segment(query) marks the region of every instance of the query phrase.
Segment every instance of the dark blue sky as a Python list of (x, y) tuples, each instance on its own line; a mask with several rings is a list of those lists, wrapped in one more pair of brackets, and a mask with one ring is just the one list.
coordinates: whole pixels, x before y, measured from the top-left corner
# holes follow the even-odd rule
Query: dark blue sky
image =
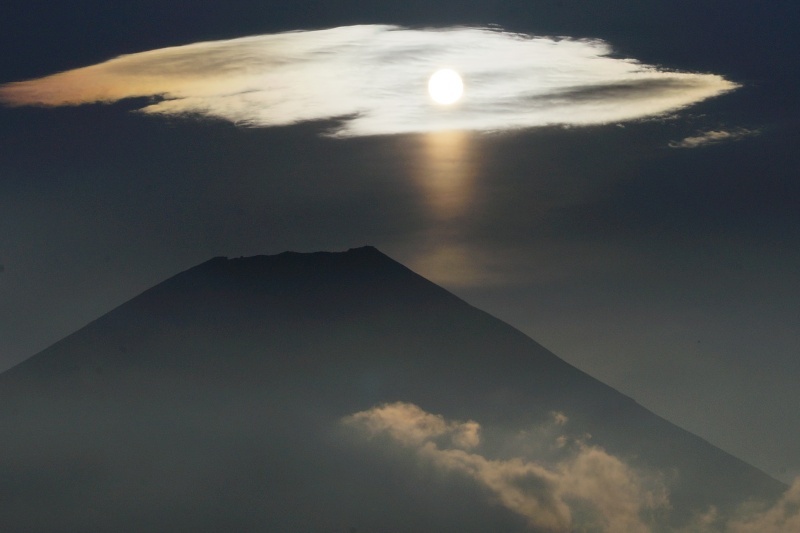
[[(718, 74), (742, 85), (741, 89), (659, 120), (586, 128), (546, 128), (494, 135), (469, 135), (454, 161), (441, 168), (429, 165), (431, 145), (415, 134), (339, 140), (319, 137), (324, 123), (265, 129), (240, 129), (221, 121), (165, 119), (129, 113), (137, 103), (53, 109), (0, 107), (0, 368), (8, 368), (168, 276), (214, 256), (345, 249), (370, 243), (478, 306), (516, 326), (566, 360), (624, 392), (652, 410), (786, 481), (800, 472), (798, 406), (800, 286), (800, 157), (798, 153), (798, 8), (794, 2), (677, 1), (665, 2), (617, 1), (362, 2), (140, 1), (119, 6), (89, 0), (72, 2), (6, 1), (0, 26), (0, 83), (18, 81), (92, 64), (120, 55), (195, 42), (290, 30), (383, 22), (416, 27), (491, 24), (526, 34), (605, 39), (619, 55), (670, 69)], [(442, 193), (425, 180), (426, 174), (464, 172), (471, 172), (460, 209), (448, 214), (436, 207)], [(752, 132), (740, 139), (696, 148), (671, 148), (669, 144), (713, 131)]]

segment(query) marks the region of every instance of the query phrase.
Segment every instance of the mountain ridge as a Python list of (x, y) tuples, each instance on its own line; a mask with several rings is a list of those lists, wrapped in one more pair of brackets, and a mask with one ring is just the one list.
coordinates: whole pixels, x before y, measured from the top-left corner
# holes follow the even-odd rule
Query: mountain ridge
[[(7, 435), (0, 442), (0, 474), (16, 468), (8, 460), (43, 433), (49, 442), (39, 442), (47, 461), (14, 461), (35, 470), (45, 464), (73, 465), (76, 453), (104, 484), (118, 485), (146, 500), (151, 494), (131, 481), (139, 475), (127, 468), (127, 454), (137, 455), (127, 440), (149, 435), (167, 444), (145, 443), (158, 465), (199, 441), (198, 454), (208, 459), (262, 442), (266, 450), (276, 446), (253, 422), (264, 417), (275, 431), (269, 438), (287, 443), (301, 435), (327, 454), (328, 446), (318, 432), (343, 417), (373, 406), (404, 400), (460, 420), (478, 419), (497, 434), (545, 424), (554, 411), (564, 413), (578, 433), (592, 433), (590, 442), (642, 468), (662, 471), (671, 483), (671, 505), (683, 513), (703, 511), (707, 504), (729, 509), (749, 498), (774, 498), (786, 487), (755, 468), (645, 409), (633, 400), (579, 370), (509, 325), (476, 308), (369, 246), (341, 252), (295, 253), (229, 259), (218, 256), (165, 280), (0, 376), (0, 422), (19, 428), (20, 439)], [(93, 495), (93, 483), (65, 480), (52, 473), (40, 475), (56, 486), (76, 486)], [(241, 503), (229, 517), (235, 521), (254, 511)], [(255, 462), (272, 471), (281, 460), (259, 458)], [(184, 476), (205, 472), (205, 464), (190, 464)], [(14, 483), (0, 481), (0, 494), (14, 492)], [(50, 486), (54, 507), (65, 496)], [(260, 486), (280, 490), (280, 483), (262, 480)], [(154, 467), (142, 458), (138, 468), (146, 472)], [(74, 523), (86, 525), (88, 518), (77, 514)], [(240, 477), (255, 483), (239, 464)], [(72, 456), (58, 449), (64, 442)], [(219, 481), (219, 474), (202, 474)], [(292, 447), (282, 452), (292, 458)]]

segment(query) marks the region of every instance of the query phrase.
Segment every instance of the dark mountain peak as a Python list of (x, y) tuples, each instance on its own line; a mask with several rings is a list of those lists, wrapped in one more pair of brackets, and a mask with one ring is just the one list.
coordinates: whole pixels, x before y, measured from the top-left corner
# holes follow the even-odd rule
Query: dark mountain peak
[[(330, 439), (337, 420), (375, 406), (404, 401), (457, 420), (478, 420), (496, 435), (518, 435), (552, 420), (554, 412), (563, 413), (576, 435), (592, 434), (591, 443), (642, 468), (663, 473), (672, 479), (670, 504), (683, 516), (705, 511), (709, 505), (728, 510), (748, 497), (776, 496), (784, 488), (773, 479), (644, 409), (637, 403), (571, 366), (512, 327), (471, 306), (370, 246), (341, 252), (296, 253), (234, 258), (216, 257), (164, 281), (0, 376), (0, 427), (15, 429), (0, 434), (0, 494), (16, 494), (12, 508), (0, 497), (0, 522), (16, 531), (201, 531), (194, 487), (199, 479), (211, 488), (200, 496), (219, 523), (207, 530), (286, 531), (326, 530), (331, 528), (290, 526), (273, 517), (315, 508), (322, 518), (349, 519), (364, 498), (378, 497), (376, 508), (400, 510), (393, 502), (410, 496), (402, 487), (417, 484), (399, 472), (384, 500), (367, 486), (384, 487), (384, 479)], [(354, 492), (329, 509), (307, 502), (306, 494), (321, 483), (319, 471), (340, 471), (327, 485)], [(98, 510), (85, 502), (101, 502), (118, 510), (98, 523)], [(129, 527), (144, 505), (156, 522)], [(72, 521), (57, 527), (44, 518), (32, 524), (31, 515)], [(486, 525), (455, 528), (464, 531), (487, 531)], [(261, 495), (241, 494), (242, 486)], [(397, 531), (426, 530), (417, 526)], [(219, 496), (231, 494), (221, 506)]]
[(307, 265), (328, 266), (334, 264), (347, 264), (354, 266), (367, 262), (373, 265), (382, 263), (400, 265), (373, 246), (363, 246), (340, 252), (324, 251), (306, 252), (286, 251), (271, 255), (242, 256), (233, 258), (222, 256), (215, 257), (198, 266), (219, 267), (225, 264), (242, 268), (269, 268), (278, 265), (288, 266)]
[[(369, 317), (395, 323), (398, 330), (402, 321), (423, 311), (427, 314), (440, 310), (445, 316), (455, 310), (476, 310), (445, 290), (415, 273), (370, 245), (341, 252), (323, 252), (302, 253), (289, 251), (271, 255), (231, 258), (218, 256), (180, 273), (149, 289), (9, 371), (12, 376), (35, 368), (34, 376), (61, 375), (63, 370), (84, 367), (89, 356), (98, 365), (137, 363), (153, 360), (153, 350), (135, 350), (132, 346), (148, 344), (148, 338), (181, 337), (195, 340), (206, 335), (216, 335), (215, 342), (222, 342), (231, 337), (252, 338), (254, 330), (263, 336), (274, 329), (298, 330), (298, 324), (325, 323), (332, 328), (341, 320), (353, 322)], [(187, 350), (188, 345), (169, 354), (169, 359), (187, 358), (195, 361), (207, 350)], [(118, 350), (96, 350), (90, 345), (100, 342), (109, 346), (119, 346)], [(214, 358), (229, 350), (221, 349), (204, 357)], [(164, 354), (158, 353), (158, 360), (164, 362)], [(9, 377), (0, 375), (0, 381)]]
[(294, 283), (304, 280), (309, 282), (315, 279), (331, 283), (339, 279), (343, 281), (353, 281), (386, 280), (400, 276), (407, 281), (413, 277), (423, 279), (372, 246), (357, 247), (343, 252), (329, 252), (325, 251), (305, 253), (288, 251), (273, 255), (242, 256), (237, 258), (215, 257), (168, 280), (167, 285), (174, 283), (197, 284), (231, 281), (247, 284), (256, 282), (282, 284), (295, 288)]
[(249, 313), (282, 312), (311, 316), (327, 313), (344, 314), (397, 306), (438, 306), (464, 302), (371, 246), (367, 246), (340, 252), (314, 252), (310, 253), (284, 252), (279, 254), (232, 258), (216, 257), (177, 275), (151, 289), (132, 301), (134, 305), (158, 305), (149, 311), (156, 314), (164, 312), (172, 305), (191, 306), (196, 313), (202, 310), (224, 312), (225, 308), (235, 314), (241, 309)]

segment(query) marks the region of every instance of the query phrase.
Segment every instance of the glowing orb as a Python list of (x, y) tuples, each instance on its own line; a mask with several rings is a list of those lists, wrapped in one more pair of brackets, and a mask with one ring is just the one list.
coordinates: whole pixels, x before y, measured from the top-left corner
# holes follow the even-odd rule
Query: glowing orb
[(458, 73), (450, 69), (442, 69), (435, 72), (431, 77), (428, 83), (428, 88), (430, 96), (436, 103), (444, 105), (453, 104), (461, 98), (464, 88), (462, 80)]

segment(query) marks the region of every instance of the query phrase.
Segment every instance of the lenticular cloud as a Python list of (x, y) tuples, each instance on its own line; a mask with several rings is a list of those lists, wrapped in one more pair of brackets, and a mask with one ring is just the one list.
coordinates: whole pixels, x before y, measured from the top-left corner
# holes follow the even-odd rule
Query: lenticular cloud
[[(362, 25), (312, 31), (300, 31), (193, 44), (125, 55), (97, 64), (44, 77), (0, 86), (0, 100), (7, 105), (61, 106), (114, 101), (136, 97), (153, 98), (141, 111), (155, 115), (190, 115), (221, 119), (248, 126), (270, 127), (320, 120), (336, 120), (338, 125), (327, 134), (343, 137), (452, 130), (492, 131), (553, 125), (589, 125), (627, 121), (665, 114), (731, 90), (738, 86), (718, 75), (667, 71), (629, 59), (611, 58), (609, 45), (601, 41), (527, 36), (486, 28), (409, 29), (379, 25)], [(459, 71), (465, 83), (464, 97), (454, 106), (440, 107), (427, 96), (427, 80), (434, 71), (446, 67)]]

